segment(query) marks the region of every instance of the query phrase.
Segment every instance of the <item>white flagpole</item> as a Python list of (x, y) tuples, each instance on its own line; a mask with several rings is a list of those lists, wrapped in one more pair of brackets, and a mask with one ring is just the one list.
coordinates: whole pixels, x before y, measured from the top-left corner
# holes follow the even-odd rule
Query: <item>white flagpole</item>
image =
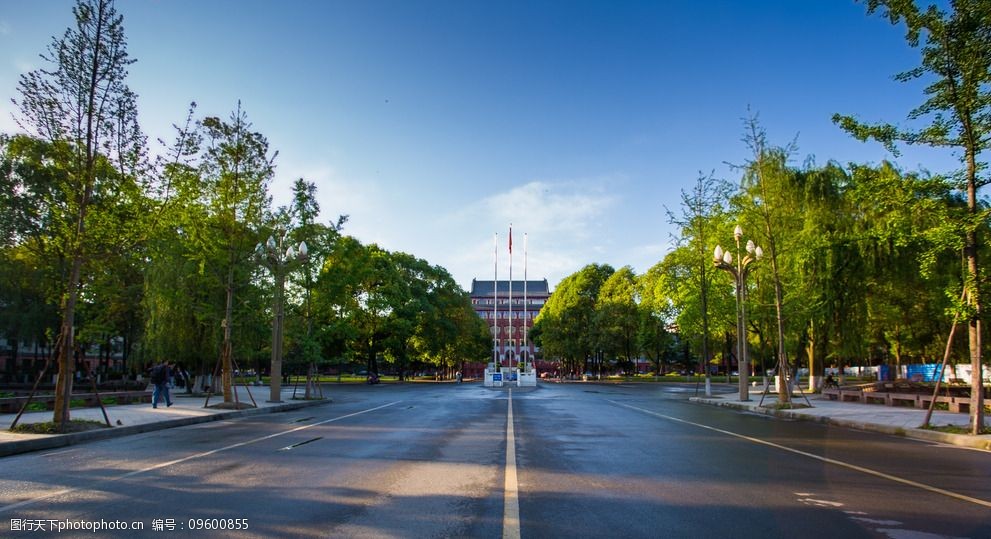
[(509, 291), (508, 295), (509, 303), (508, 314), (509, 318), (508, 323), (510, 344), (511, 343), (509, 363), (509, 367), (512, 368), (513, 364), (513, 357), (515, 354), (515, 347), (513, 339), (512, 300), (512, 288), (513, 284), (512, 273), (512, 263), (513, 259), (512, 254), (512, 223), (510, 223), (509, 232)]
[(498, 247), (498, 234), (494, 234), (494, 269), (493, 292), (493, 337), (494, 341), (493, 346), (493, 359), (497, 368), (501, 366), (499, 359), (498, 346), (498, 342), (499, 338), (498, 334), (499, 330), (498, 321)]
[(529, 323), (528, 317), (527, 288), (527, 242), (528, 234), (524, 233), (524, 292), (523, 306), (523, 346), (526, 356), (526, 360), (532, 365), (531, 353), (527, 337), (527, 327)]

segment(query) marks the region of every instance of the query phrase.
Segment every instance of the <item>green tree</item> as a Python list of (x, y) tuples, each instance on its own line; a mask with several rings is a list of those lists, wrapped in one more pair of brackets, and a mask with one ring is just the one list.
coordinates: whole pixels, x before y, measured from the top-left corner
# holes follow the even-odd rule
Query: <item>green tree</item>
[[(959, 256), (952, 250), (932, 249), (934, 237), (943, 235), (939, 230), (964, 203), (953, 196), (949, 185), (938, 178), (927, 178), (912, 174), (904, 174), (888, 162), (876, 167), (857, 165), (851, 167), (849, 188), (845, 192), (849, 207), (857, 215), (855, 236), (858, 242), (862, 261), (867, 320), (864, 330), (868, 348), (883, 361), (899, 366), (906, 359), (921, 361), (942, 355), (941, 335), (949, 329), (944, 313), (951, 306), (947, 297), (960, 295)], [(932, 256), (920, 268), (920, 263), (928, 256)], [(951, 232), (950, 237), (960, 238)]]
[[(988, 182), (981, 174), (988, 164), (979, 160), (991, 144), (991, 10), (991, 0), (952, 0), (949, 13), (933, 5), (922, 11), (912, 0), (867, 0), (868, 14), (881, 10), (892, 24), (906, 23), (906, 41), (913, 47), (922, 46), (920, 66), (895, 76), (901, 83), (925, 78), (929, 83), (925, 90), (926, 100), (909, 113), (909, 120), (923, 120), (929, 123), (918, 130), (900, 128), (890, 124), (865, 124), (849, 116), (834, 115), (833, 121), (860, 140), (876, 139), (895, 154), (898, 143), (958, 149), (964, 166), (959, 187), (966, 193), (967, 209), (965, 217), (957, 221), (964, 243), (966, 263), (966, 311), (972, 372), (971, 388), (983, 387), (981, 334), (982, 308), (978, 254), (980, 242), (978, 231), (986, 216), (978, 204), (977, 190)], [(982, 430), (984, 422), (983, 392), (974, 390), (972, 394), (971, 431), (976, 435)]]
[(368, 374), (378, 374), (378, 355), (383, 352), (388, 335), (387, 320), (393, 308), (390, 300), (391, 286), (398, 276), (390, 262), (388, 252), (373, 244), (366, 246), (350, 236), (343, 236), (334, 246), (325, 263), (317, 284), (321, 309), (335, 327), (327, 332), (326, 338), (332, 342), (341, 338), (349, 355), (364, 363)]
[(565, 277), (559, 284), (534, 321), (533, 339), (541, 348), (546, 357), (558, 357), (565, 371), (574, 373), (580, 368), (583, 373), (590, 372), (590, 366), (595, 365), (600, 358), (600, 332), (596, 322), (596, 315), (599, 292), (603, 284), (615, 271), (611, 266), (603, 264), (589, 264), (577, 272)]
[(786, 315), (783, 254), (787, 253), (796, 237), (788, 232), (800, 229), (796, 222), (799, 217), (794, 210), (798, 205), (796, 199), (797, 193), (792, 187), (792, 172), (787, 165), (787, 159), (794, 148), (774, 148), (768, 145), (765, 133), (754, 115), (745, 120), (745, 131), (744, 140), (753, 157), (742, 168), (744, 173), (741, 183), (741, 193), (735, 200), (744, 220), (754, 223), (759, 245), (763, 246), (767, 257), (765, 268), (770, 270), (769, 275), (774, 294), (777, 347), (777, 370), (779, 402), (790, 402), (791, 397), (788, 384), (789, 363), (785, 346), (786, 334), (785, 320)]
[(232, 383), (234, 304), (235, 290), (250, 281), (249, 261), (253, 254), (264, 215), (271, 203), (267, 188), (274, 174), (273, 162), (275, 155), (270, 155), (267, 139), (261, 134), (251, 130), (251, 125), (239, 103), (227, 122), (215, 117), (208, 117), (202, 120), (205, 146), (201, 164), (201, 171), (209, 223), (215, 234), (194, 240), (203, 263), (210, 259), (223, 261), (221, 266), (225, 288), (225, 306), (222, 324), (223, 336), (221, 352), (222, 382), (225, 403), (233, 403)]
[(347, 219), (346, 215), (339, 216), (336, 222), (325, 224), (315, 221), (321, 212), (316, 197), (316, 185), (299, 177), (293, 184), (293, 198), (287, 214), (291, 220), (290, 233), (291, 243), (307, 245), (307, 257), (301, 261), (300, 271), (289, 274), (290, 298), (296, 290), (301, 297), (296, 299), (295, 306), (289, 309), (298, 316), (290, 317), (287, 323), (289, 350), (288, 360), (290, 367), (297, 365), (304, 367), (307, 374), (304, 398), (310, 399), (315, 395), (318, 370), (324, 359), (319, 341), (313, 329), (314, 319), (312, 299), (316, 278)]
[(59, 303), (65, 284), (63, 277), (67, 271), (66, 246), (68, 231), (72, 229), (65, 220), (70, 218), (64, 192), (66, 169), (59, 165), (66, 156), (59, 153), (66, 145), (55, 145), (27, 135), (0, 138), (0, 215), (2, 246), (2, 284), (0, 288), (0, 326), (4, 335), (20, 344), (32, 340), (51, 349), (60, 322)]
[(697, 307), (701, 322), (700, 333), (701, 344), (700, 367), (705, 377), (705, 395), (711, 396), (710, 370), (707, 364), (710, 358), (710, 293), (715, 270), (712, 266), (711, 253), (715, 246), (713, 239), (718, 233), (717, 228), (723, 220), (729, 187), (727, 183), (710, 175), (700, 174), (691, 191), (681, 190), (682, 214), (677, 216), (669, 210), (669, 222), (680, 227), (680, 234), (676, 243), (686, 249), (685, 254), (691, 254), (684, 274), (698, 290), (698, 300)]
[(629, 373), (635, 370), (635, 361), (639, 356), (637, 333), (641, 322), (636, 290), (636, 276), (631, 267), (626, 266), (616, 271), (602, 284), (597, 301), (596, 323), (600, 330), (602, 348), (609, 356), (623, 358), (620, 362), (622, 369)]
[(655, 374), (659, 376), (664, 374), (666, 362), (671, 358), (671, 350), (674, 343), (674, 336), (668, 329), (671, 324), (674, 307), (670, 299), (664, 292), (661, 286), (663, 276), (660, 271), (661, 265), (657, 264), (638, 277), (636, 282), (637, 294), (640, 299), (638, 313), (640, 321), (637, 334), (638, 347), (651, 363)]
[[(106, 183), (121, 179), (117, 171), (127, 170), (140, 160), (145, 141), (138, 128), (135, 96), (126, 85), (127, 68), (133, 61), (128, 55), (122, 20), (110, 0), (80, 0), (74, 8), (75, 26), (68, 28), (62, 37), (54, 39), (42, 59), (52, 67), (23, 74), (17, 86), (21, 97), (16, 103), (20, 110), (18, 121), (22, 128), (53, 144), (65, 145), (67, 193), (66, 209), (72, 216), (72, 232), (67, 247), (68, 270), (61, 302), (62, 319), (58, 346), (60, 358), (54, 419), (63, 431), (70, 417), (69, 404), (72, 387), (75, 315), (86, 264), (91, 255), (86, 249), (90, 205), (95, 192), (101, 191)], [(118, 162), (114, 167), (105, 156), (113, 156)]]
[(223, 288), (220, 278), (210, 274), (208, 269), (220, 265), (219, 261), (207, 259), (198, 246), (201, 242), (220, 241), (212, 236), (213, 230), (207, 226), (209, 212), (206, 204), (205, 185), (200, 172), (201, 133), (194, 123), (195, 102), (190, 108), (184, 126), (175, 126), (176, 136), (165, 157), (161, 158), (154, 170), (159, 175), (158, 190), (152, 195), (157, 203), (149, 218), (147, 247), (148, 257), (143, 269), (144, 277), (143, 305), (145, 316), (145, 327), (141, 350), (146, 361), (170, 358), (180, 363), (194, 375), (209, 373), (215, 363), (206, 358), (210, 351), (218, 349), (221, 313), (217, 307), (223, 300)]

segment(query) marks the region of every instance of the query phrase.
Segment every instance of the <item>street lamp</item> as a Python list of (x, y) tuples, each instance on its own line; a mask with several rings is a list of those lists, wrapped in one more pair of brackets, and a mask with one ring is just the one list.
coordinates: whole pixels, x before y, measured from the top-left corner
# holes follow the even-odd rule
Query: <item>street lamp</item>
[(746, 286), (746, 278), (753, 262), (762, 258), (763, 252), (761, 248), (756, 246), (752, 240), (748, 240), (746, 244), (746, 255), (741, 257), (740, 244), (743, 233), (742, 229), (738, 224), (733, 231), (737, 249), (737, 262), (735, 267), (733, 263), (733, 255), (728, 251), (724, 251), (718, 244), (714, 251), (714, 265), (718, 268), (724, 270), (733, 275), (736, 287), (737, 317), (738, 362), (740, 380), (739, 381), (739, 395), (740, 401), (749, 401), (749, 363), (746, 339), (745, 312)]
[(276, 284), (273, 305), (274, 316), (272, 334), (272, 350), (270, 376), (270, 402), (276, 403), (281, 402), (282, 359), (284, 304), (283, 300), (286, 274), (290, 265), (307, 259), (307, 245), (302, 241), (295, 250), (292, 245), (285, 249), (285, 234), (281, 229), (278, 233), (278, 240), (271, 235), (264, 244), (259, 243), (256, 247), (255, 254), (259, 262), (271, 271)]

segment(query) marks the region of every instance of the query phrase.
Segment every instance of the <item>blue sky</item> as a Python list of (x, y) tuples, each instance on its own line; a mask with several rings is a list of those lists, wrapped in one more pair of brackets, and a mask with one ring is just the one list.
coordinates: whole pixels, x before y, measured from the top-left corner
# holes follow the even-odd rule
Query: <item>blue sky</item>
[[(902, 30), (876, 15), (868, 17), (862, 4), (841, 0), (775, 0), (680, 2), (409, 0), (402, 1), (118, 0), (134, 63), (127, 83), (139, 96), (140, 122), (151, 139), (172, 138), (171, 124), (183, 121), (189, 101), (197, 101), (199, 116), (228, 116), (240, 100), (254, 126), (279, 153), (272, 191), (277, 204), (288, 202), (288, 186), (299, 176), (316, 183), (325, 221), (349, 213), (345, 232), (388, 249), (404, 251), (448, 268), (460, 284), (493, 277), (493, 233), (500, 233), (500, 279), (508, 276), (506, 237), (510, 221), (514, 231), (514, 278), (523, 277), (522, 233), (529, 233), (528, 278), (557, 281), (588, 263), (599, 262), (645, 271), (670, 251), (674, 232), (664, 208), (680, 211), (680, 191), (691, 187), (701, 171), (735, 182), (739, 176), (726, 165), (746, 160), (741, 117), (757, 111), (772, 143), (783, 146), (796, 138), (801, 160), (877, 163), (891, 157), (878, 144), (856, 142), (829, 121), (834, 112), (899, 123), (923, 100), (922, 83), (896, 83), (891, 75), (918, 65), (918, 52), (906, 46)], [(72, 22), (71, 1), (0, 0), (0, 131), (15, 131), (11, 116), (19, 74), (45, 65), (37, 55)], [(909, 150), (895, 161), (904, 169), (942, 172), (955, 167), (953, 155), (943, 151)]]

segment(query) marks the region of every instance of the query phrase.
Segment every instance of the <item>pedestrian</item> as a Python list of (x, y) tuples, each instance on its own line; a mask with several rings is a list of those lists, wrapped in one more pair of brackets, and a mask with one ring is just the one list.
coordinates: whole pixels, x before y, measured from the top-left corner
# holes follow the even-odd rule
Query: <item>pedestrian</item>
[(171, 374), (171, 363), (167, 361), (153, 367), (150, 372), (150, 381), (154, 385), (152, 399), (153, 408), (157, 408), (158, 403), (163, 397), (168, 407), (172, 407), (172, 403), (169, 391), (169, 382)]
[(187, 389), (187, 393), (190, 392), (190, 383), (188, 371), (184, 368), (182, 364), (177, 363), (174, 368), (175, 383), (175, 387), (180, 388)]

